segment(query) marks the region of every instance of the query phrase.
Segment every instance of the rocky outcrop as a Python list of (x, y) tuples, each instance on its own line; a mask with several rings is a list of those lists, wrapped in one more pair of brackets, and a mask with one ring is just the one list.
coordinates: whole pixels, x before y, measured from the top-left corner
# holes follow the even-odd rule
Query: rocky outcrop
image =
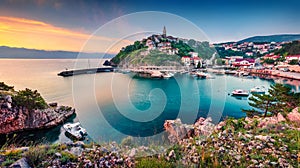
[[(202, 118), (198, 119), (196, 123), (188, 126), (188, 128), (192, 127), (193, 132), (193, 136), (189, 137), (177, 133), (185, 133), (188, 131), (175, 131), (178, 130), (186, 130), (187, 126), (179, 120), (167, 120), (165, 123), (165, 128), (169, 135), (170, 141), (176, 139), (179, 146), (165, 153), (163, 157), (168, 161), (173, 161), (175, 160), (183, 165), (182, 167), (196, 167), (200, 165), (204, 167), (295, 167), (300, 162), (300, 155), (298, 147), (294, 144), (298, 142), (296, 137), (299, 127), (295, 126), (295, 122), (299, 122), (299, 114), (298, 109), (295, 109), (285, 117), (281, 114), (271, 117), (259, 117), (235, 119), (230, 119), (223, 121), (216, 125), (212, 124), (210, 118), (206, 119)], [(181, 156), (179, 158), (175, 156)]]
[(185, 124), (183, 124), (180, 119), (172, 120), (166, 120), (164, 124), (164, 127), (166, 131), (167, 131), (169, 135), (168, 138), (171, 143), (179, 142), (181, 140), (188, 137), (204, 135), (206, 136), (212, 133), (212, 132), (215, 128), (215, 126), (212, 122), (211, 118), (206, 118), (206, 119), (201, 117), (195, 122), (196, 123), (191, 125)]
[(26, 158), (22, 158), (16, 161), (16, 162), (9, 166), (11, 168), (31, 168), (29, 164), (28, 163)]
[(39, 110), (41, 109), (36, 109), (31, 111), (25, 108), (17, 108), (11, 106), (12, 102), (10, 96), (2, 96), (2, 99), (0, 101), (0, 134), (4, 134), (21, 131), (26, 130), (38, 129), (49, 128), (57, 125), (62, 123), (68, 118), (75, 113), (75, 109), (65, 106), (51, 107), (46, 109)]
[(269, 125), (273, 125), (278, 123), (286, 121), (286, 120), (281, 113), (278, 113), (276, 116), (268, 117), (261, 119), (261, 120), (258, 125), (259, 128), (264, 128)]
[(300, 126), (300, 113), (297, 111), (299, 111), (299, 107), (298, 107), (294, 109), (293, 108), (292, 112), (287, 115), (287, 118), (288, 120), (296, 123)]

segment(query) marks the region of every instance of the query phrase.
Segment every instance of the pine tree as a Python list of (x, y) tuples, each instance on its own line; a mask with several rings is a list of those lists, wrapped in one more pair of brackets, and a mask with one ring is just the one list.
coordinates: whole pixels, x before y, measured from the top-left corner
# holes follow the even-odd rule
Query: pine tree
[[(268, 94), (262, 94), (264, 95), (258, 94), (254, 94), (248, 99), (250, 100), (249, 105), (255, 108), (255, 109), (247, 110), (243, 110), (245, 113), (246, 111), (247, 116), (252, 117), (255, 115), (258, 115), (262, 113), (263, 112), (265, 118), (267, 116), (268, 112), (269, 112), (273, 113), (270, 110), (272, 109), (272, 105), (273, 105), (276, 99), (270, 95)], [(261, 110), (260, 111), (256, 110), (257, 109)]]
[(272, 87), (268, 90), (268, 94), (254, 94), (248, 99), (250, 100), (249, 105), (255, 108), (248, 110), (243, 109), (244, 113), (245, 111), (247, 115), (251, 117), (255, 115), (264, 114), (265, 118), (269, 112), (270, 115), (277, 115), (278, 113), (282, 113), (284, 114), (294, 108), (298, 106), (300, 102), (299, 98), (299, 94), (296, 94), (292, 92), (291, 88), (286, 86), (282, 84), (275, 84), (270, 86)]

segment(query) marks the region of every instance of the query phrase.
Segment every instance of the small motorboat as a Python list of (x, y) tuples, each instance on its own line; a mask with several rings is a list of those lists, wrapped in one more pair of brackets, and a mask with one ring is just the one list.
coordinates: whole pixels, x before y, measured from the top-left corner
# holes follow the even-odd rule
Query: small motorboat
[(165, 73), (161, 76), (163, 76), (163, 78), (167, 79), (173, 77), (175, 75), (172, 73)]
[(239, 89), (232, 91), (231, 95), (232, 93), (232, 96), (248, 96), (249, 95), (249, 91), (240, 89)]
[(194, 75), (197, 75), (195, 76), (202, 79), (206, 79), (208, 76), (208, 74), (202, 72), (198, 72)]
[(166, 73), (167, 74), (163, 74), (163, 78), (167, 79), (172, 77), (170, 74)]
[(74, 137), (74, 138), (79, 139), (83, 139), (86, 134), (87, 136), (87, 132), (86, 129), (85, 129), (81, 127), (79, 122), (75, 122), (77, 123), (68, 123), (63, 125), (63, 127), (67, 133), (68, 133)]
[(253, 94), (264, 94), (266, 91), (264, 86), (257, 86), (253, 88), (249, 91)]

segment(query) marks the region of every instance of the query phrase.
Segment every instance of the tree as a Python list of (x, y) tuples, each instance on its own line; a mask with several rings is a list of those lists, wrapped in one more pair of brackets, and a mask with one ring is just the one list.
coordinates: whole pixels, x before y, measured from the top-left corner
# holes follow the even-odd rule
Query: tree
[(272, 87), (268, 90), (268, 94), (262, 94), (264, 95), (258, 94), (254, 94), (248, 99), (250, 100), (249, 105), (253, 107), (254, 107), (254, 109), (248, 110), (243, 109), (244, 112), (246, 112), (247, 116), (259, 115), (259, 114), (263, 113), (265, 118), (269, 112), (270, 115), (275, 115), (279, 113), (283, 113), (284, 114), (294, 108), (298, 106), (300, 102), (299, 98), (299, 94), (296, 94), (292, 92), (291, 88), (286, 86), (282, 84), (274, 84), (270, 86)]
[(271, 59), (266, 59), (265, 58), (264, 63), (269, 64), (274, 64), (275, 62), (275, 60)]
[(7, 91), (13, 91), (14, 90), (14, 86), (9, 86), (4, 83), (5, 82), (0, 82), (0, 90)]
[(270, 86), (272, 87), (269, 89), (269, 93), (276, 101), (276, 103), (272, 106), (272, 110), (277, 113), (281, 112), (282, 113), (288, 112), (289, 111), (297, 106), (298, 104), (294, 98), (294, 96), (295, 96), (290, 87), (287, 86), (282, 84), (275, 84)]
[(262, 94), (264, 95), (258, 94), (254, 94), (248, 99), (250, 100), (249, 105), (257, 109), (262, 110), (260, 111), (253, 109), (249, 110), (245, 110), (243, 109), (244, 112), (246, 112), (247, 116), (252, 117), (252, 116), (261, 114), (262, 111), (264, 115), (265, 118), (270, 110), (271, 105), (274, 104), (275, 100), (271, 95), (267, 94)]
[(216, 63), (218, 65), (223, 65), (223, 63), (225, 63), (221, 58), (217, 58)]
[(197, 69), (200, 69), (201, 68), (201, 64), (202, 63), (198, 62), (197, 67)]
[(21, 90), (17, 92), (17, 94), (12, 97), (14, 105), (15, 106), (20, 107), (24, 107), (30, 110), (37, 109), (44, 109), (48, 107), (47, 103), (45, 101), (37, 91), (37, 90), (32, 91), (31, 89), (26, 88), (25, 90)]
[(298, 64), (298, 60), (296, 59), (294, 59), (290, 61), (289, 64), (292, 65), (297, 65)]

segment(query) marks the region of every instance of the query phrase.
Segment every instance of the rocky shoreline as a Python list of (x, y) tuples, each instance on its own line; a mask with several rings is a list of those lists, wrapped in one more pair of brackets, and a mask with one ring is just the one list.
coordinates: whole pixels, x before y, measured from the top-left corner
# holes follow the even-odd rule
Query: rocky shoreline
[[(180, 119), (166, 121), (164, 126), (169, 135), (168, 138), (172, 145), (165, 146), (141, 146), (132, 144), (132, 139), (128, 138), (120, 144), (113, 142), (105, 144), (85, 144), (81, 142), (68, 143), (48, 145), (42, 145), (18, 148), (10, 148), (0, 151), (0, 164), (13, 167), (24, 165), (33, 167), (37, 166), (44, 167), (145, 167), (247, 167), (251, 168), (260, 167), (298, 167), (300, 162), (299, 142), (300, 132), (300, 116), (299, 109), (296, 108), (285, 116), (280, 114), (270, 117), (259, 117), (235, 119), (227, 119), (215, 125), (212, 123), (210, 118), (199, 118), (194, 124), (188, 125), (182, 123)], [(11, 158), (11, 162), (6, 161)]]
[(7, 134), (29, 130), (42, 129), (50, 128), (58, 125), (62, 123), (74, 114), (75, 114), (75, 109), (67, 106), (57, 106), (54, 102), (54, 106), (50, 106), (44, 109), (36, 109), (30, 110), (24, 107), (12, 107), (13, 102), (10, 95), (1, 94), (0, 97), (0, 134)]

